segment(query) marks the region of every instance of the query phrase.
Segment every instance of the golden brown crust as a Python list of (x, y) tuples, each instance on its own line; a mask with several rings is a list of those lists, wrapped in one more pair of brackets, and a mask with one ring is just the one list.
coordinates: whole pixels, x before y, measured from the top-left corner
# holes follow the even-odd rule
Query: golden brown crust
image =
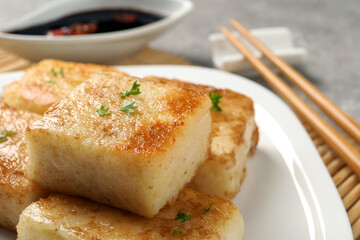
[(2, 102), (0, 102), (0, 131), (5, 130), (11, 130), (16, 132), (16, 134), (9, 135), (4, 142), (0, 142), (0, 185), (3, 189), (8, 188), (10, 192), (14, 192), (17, 194), (21, 194), (28, 191), (30, 186), (35, 183), (33, 183), (27, 179), (24, 175), (27, 169), (28, 156), (25, 143), (25, 136), (24, 136), (26, 127), (32, 122), (40, 117), (39, 115), (20, 110), (17, 110), (8, 106)]
[[(222, 97), (220, 101), (221, 112), (210, 111), (212, 119), (212, 128), (211, 133), (212, 137), (212, 141), (210, 153), (205, 163), (198, 169), (197, 174), (193, 179), (189, 186), (199, 191), (220, 196), (231, 200), (239, 191), (246, 174), (245, 162), (248, 156), (252, 155), (255, 151), (258, 140), (258, 130), (254, 120), (254, 105), (251, 99), (243, 95), (227, 89), (217, 89), (211, 86), (199, 85), (178, 80), (155, 77), (146, 77), (145, 80), (160, 83), (174, 85), (186, 89), (196, 90), (208, 94), (211, 92), (218, 92)], [(211, 187), (208, 186), (211, 181)]]
[(31, 203), (46, 195), (48, 192), (33, 181), (29, 180), (25, 173), (28, 168), (28, 163), (29, 159), (25, 144), (25, 138), (24, 133), (27, 126), (33, 121), (41, 117), (40, 115), (13, 108), (8, 106), (2, 102), (0, 102), (0, 132), (3, 130), (9, 130), (17, 132), (14, 134), (8, 135), (4, 141), (0, 143), (0, 225), (5, 227), (11, 230), (15, 230), (15, 227), (18, 222), (19, 216), (23, 210)]
[[(229, 225), (229, 222), (235, 220), (236, 228), (242, 228), (238, 218), (239, 214), (238, 210), (231, 202), (218, 197), (202, 194), (190, 189), (185, 188), (181, 191), (179, 196), (175, 203), (170, 207), (162, 209), (158, 215), (151, 219), (146, 219), (133, 214), (115, 209), (80, 198), (70, 197), (58, 194), (53, 194), (46, 199), (42, 199), (32, 205), (33, 212), (25, 211), (25, 215), (30, 213), (36, 215), (33, 219), (39, 222), (49, 224), (54, 224), (55, 228), (68, 234), (82, 236), (82, 239), (105, 239), (109, 238), (126, 239), (175, 239), (179, 238), (184, 239), (221, 239), (223, 233)], [(175, 219), (178, 212), (184, 212), (192, 216), (192, 220), (182, 223)], [(181, 231), (184, 235), (173, 237), (173, 230)], [(207, 209), (211, 203), (216, 203), (204, 216), (203, 209)]]
[[(211, 92), (218, 92), (222, 97), (220, 101), (221, 112), (217, 112), (211, 111), (212, 123), (212, 139), (223, 136), (225, 134), (231, 137), (235, 145), (240, 145), (243, 140), (247, 121), (255, 116), (253, 101), (246, 96), (227, 89), (219, 89), (209, 86), (190, 83), (175, 79), (168, 79), (154, 76), (150, 76), (143, 79), (148, 81), (172, 85), (183, 88), (202, 92), (207, 94)], [(220, 153), (218, 149), (212, 147), (210, 156), (208, 160), (214, 159), (217, 155), (228, 156), (231, 158), (221, 158), (225, 165), (228, 160), (226, 159), (234, 159), (236, 148), (229, 152), (222, 152)], [(255, 132), (254, 130), (251, 153), (255, 151), (258, 139), (258, 130), (256, 126)], [(227, 132), (224, 132), (225, 128)]]
[[(5, 88), (3, 97), (5, 102), (9, 105), (17, 108), (26, 110), (37, 113), (42, 114), (54, 103), (68, 95), (72, 88), (86, 80), (93, 74), (96, 72), (105, 70), (108, 71), (119, 72), (118, 70), (107, 66), (92, 64), (87, 64), (61, 61), (48, 59), (49, 60), (44, 60), (26, 70), (24, 76), (18, 81), (12, 83)], [(60, 69), (63, 69), (63, 74), (59, 74)], [(54, 74), (52, 68), (55, 72)]]
[[(52, 131), (71, 136), (80, 141), (90, 139), (96, 144), (107, 147), (116, 151), (125, 151), (145, 158), (155, 153), (160, 153), (166, 151), (169, 145), (173, 143), (179, 130), (189, 116), (196, 113), (194, 111), (204, 104), (209, 105), (209, 100), (207, 96), (197, 91), (183, 89), (172, 86), (156, 83), (151, 83), (122, 73), (104, 72), (93, 75), (90, 80), (85, 82), (73, 91), (69, 96), (53, 106), (46, 112), (41, 120), (33, 124), (31, 128), (46, 131)], [(135, 80), (142, 84), (140, 88), (142, 92), (140, 95), (130, 96), (125, 99), (121, 98), (121, 93), (129, 89)], [(132, 115), (128, 116), (118, 108), (130, 99), (135, 101), (138, 107)], [(110, 116), (100, 117), (96, 111), (102, 105), (109, 108)]]
[(257, 127), (253, 133), (251, 143), (251, 147), (249, 152), (249, 156), (252, 156), (255, 152), (256, 148), (259, 138), (259, 131)]
[(183, 125), (183, 122), (174, 122), (173, 124), (167, 123), (156, 122), (149, 126), (145, 127), (145, 126), (141, 127), (130, 137), (128, 142), (125, 144), (117, 147), (118, 150), (127, 150), (135, 152), (153, 151), (158, 149), (160, 151), (165, 151), (167, 148), (160, 148), (159, 143), (166, 141), (171, 137), (172, 137), (172, 142), (175, 142), (175, 140), (172, 136), (178, 125)]

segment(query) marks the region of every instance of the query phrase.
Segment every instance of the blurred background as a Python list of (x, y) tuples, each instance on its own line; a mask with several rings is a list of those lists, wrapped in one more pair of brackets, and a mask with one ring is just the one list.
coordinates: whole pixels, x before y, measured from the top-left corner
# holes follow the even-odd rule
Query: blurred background
[[(301, 73), (308, 77), (314, 84), (347, 113), (360, 122), (360, 30), (360, 0), (303, 0), (299, 1), (279, 0), (259, 0), (255, 1), (239, 0), (193, 0), (195, 7), (194, 11), (176, 27), (151, 43), (152, 47), (182, 56), (189, 60), (194, 64), (209, 67), (213, 67), (208, 39), (209, 34), (219, 31), (220, 26), (227, 24), (230, 18), (235, 18), (249, 28), (259, 28), (281, 26), (289, 27), (308, 51), (308, 56), (303, 66), (298, 67)], [(51, 0), (0, 0), (0, 19), (2, 23), (12, 20)], [(266, 85), (262, 79), (254, 77), (253, 80)]]

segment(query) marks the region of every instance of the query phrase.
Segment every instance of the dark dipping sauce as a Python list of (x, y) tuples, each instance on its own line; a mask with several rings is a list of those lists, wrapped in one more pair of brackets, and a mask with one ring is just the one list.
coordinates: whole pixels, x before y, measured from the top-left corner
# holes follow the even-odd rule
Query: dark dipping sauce
[(87, 34), (104, 33), (134, 28), (149, 24), (160, 20), (166, 17), (159, 14), (141, 11), (134, 9), (104, 9), (100, 10), (78, 13), (61, 18), (50, 22), (35, 26), (30, 27), (20, 30), (9, 32), (13, 34), (34, 35), (62, 36), (73, 35), (80, 35)]

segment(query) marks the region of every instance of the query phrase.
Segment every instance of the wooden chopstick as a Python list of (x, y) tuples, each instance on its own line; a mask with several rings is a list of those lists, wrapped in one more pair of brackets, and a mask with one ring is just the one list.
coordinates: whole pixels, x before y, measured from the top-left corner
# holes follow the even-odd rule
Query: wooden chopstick
[(354, 171), (360, 179), (360, 153), (348, 140), (339, 133), (316, 112), (303, 100), (279, 77), (274, 73), (260, 60), (238, 39), (226, 28), (222, 26), (221, 31), (224, 35), (244, 56), (259, 73), (278, 93), (286, 101), (290, 104), (295, 111), (299, 113), (328, 144)]
[(360, 145), (360, 125), (348, 115), (343, 111), (333, 102), (328, 98), (320, 91), (308, 80), (302, 75), (283, 60), (272, 52), (271, 50), (258, 39), (254, 36), (241, 24), (237, 20), (233, 19), (230, 22), (233, 27), (245, 38), (253, 45), (275, 66), (284, 74), (287, 79), (295, 85), (303, 92), (325, 113), (340, 127), (347, 133)]

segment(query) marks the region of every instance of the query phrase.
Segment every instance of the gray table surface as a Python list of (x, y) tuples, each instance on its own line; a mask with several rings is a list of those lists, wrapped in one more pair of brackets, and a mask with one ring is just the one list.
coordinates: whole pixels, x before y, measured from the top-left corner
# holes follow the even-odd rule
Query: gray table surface
[[(288, 0), (258, 0), (254, 1), (244, 0), (193, 0), (195, 8), (191, 15), (176, 27), (152, 43), (153, 47), (173, 53), (184, 57), (196, 64), (209, 67), (213, 66), (211, 60), (210, 49), (207, 38), (210, 33), (219, 32), (219, 27), (227, 23), (231, 17), (238, 19), (249, 28), (258, 28), (278, 26), (286, 26), (296, 33), (300, 33), (305, 42), (309, 55), (304, 65), (298, 68), (302, 74), (306, 76), (323, 92), (358, 122), (360, 122), (360, 11), (360, 0), (300, 0), (296, 1)], [(0, 0), (0, 21), (5, 22), (16, 18), (50, 0)], [(260, 78), (252, 78), (257, 82), (266, 86), (265, 82)]]

